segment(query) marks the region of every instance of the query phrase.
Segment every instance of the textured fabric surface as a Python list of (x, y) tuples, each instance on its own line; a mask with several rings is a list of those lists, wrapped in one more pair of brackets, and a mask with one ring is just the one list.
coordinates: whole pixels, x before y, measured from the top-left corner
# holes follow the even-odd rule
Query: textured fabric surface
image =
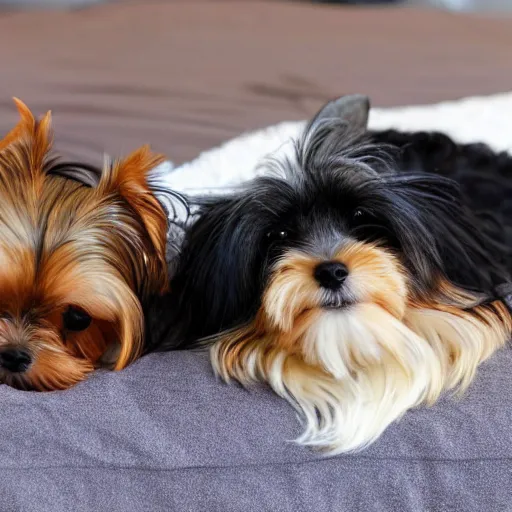
[(400, 422), (390, 427), (377, 443), (361, 453), (327, 459), (289, 441), (300, 432), (300, 426), (291, 407), (263, 388), (246, 389), (217, 383), (204, 354), (180, 352), (150, 355), (120, 373), (101, 372), (69, 391), (37, 394), (1, 387), (0, 511), (67, 511), (207, 511), (211, 512), (318, 511), (510, 511), (512, 502), (512, 383), (512, 350), (506, 347), (481, 367), (478, 377), (463, 399), (447, 398), (431, 408), (419, 408), (406, 414)]

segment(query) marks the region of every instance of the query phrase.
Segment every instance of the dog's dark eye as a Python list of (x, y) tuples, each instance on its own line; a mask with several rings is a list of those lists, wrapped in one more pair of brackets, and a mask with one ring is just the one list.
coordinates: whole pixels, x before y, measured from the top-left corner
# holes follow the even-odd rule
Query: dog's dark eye
[(376, 218), (369, 212), (362, 208), (358, 208), (353, 211), (351, 224), (355, 227), (368, 224), (372, 224), (376, 223)]
[(92, 319), (90, 315), (81, 309), (73, 306), (69, 306), (63, 314), (63, 320), (64, 328), (71, 331), (82, 331), (86, 329), (90, 326)]
[(371, 242), (385, 241), (390, 245), (395, 246), (394, 236), (387, 225), (385, 219), (380, 218), (373, 214), (373, 213), (362, 208), (353, 211), (350, 225), (353, 236), (362, 241)]
[(272, 241), (276, 241), (283, 240), (287, 238), (288, 238), (288, 232), (285, 230), (277, 229), (279, 230), (272, 230), (268, 232), (267, 232), (266, 236), (268, 240)]
[(364, 209), (359, 208), (352, 211), (352, 218), (350, 221), (350, 226), (354, 231), (354, 233), (361, 237), (366, 238), (369, 233), (374, 233), (376, 228), (378, 228), (379, 223), (375, 217), (371, 213)]

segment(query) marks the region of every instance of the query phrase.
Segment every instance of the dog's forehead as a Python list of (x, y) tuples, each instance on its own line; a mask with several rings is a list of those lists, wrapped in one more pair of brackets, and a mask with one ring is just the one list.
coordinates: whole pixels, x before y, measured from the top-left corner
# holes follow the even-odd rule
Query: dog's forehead
[(320, 174), (304, 173), (296, 175), (288, 179), (270, 179), (256, 187), (251, 193), (252, 202), (255, 207), (264, 210), (272, 210), (278, 213), (284, 210), (293, 215), (305, 216), (318, 218), (322, 216), (326, 219), (337, 215), (344, 210), (360, 206), (370, 198), (375, 197), (379, 190), (378, 179), (373, 172), (368, 172), (366, 168), (352, 165), (342, 169), (330, 169)]
[(0, 262), (5, 269), (21, 263), (25, 265), (26, 258), (37, 262), (48, 261), (59, 247), (66, 246), (73, 249), (77, 258), (83, 253), (94, 255), (94, 249), (100, 247), (97, 253), (99, 258), (102, 250), (105, 254), (113, 253), (120, 238), (128, 234), (135, 238), (140, 227), (135, 217), (122, 201), (114, 196), (101, 197), (96, 194), (94, 188), (86, 187), (76, 181), (51, 175), (45, 180), (41, 189), (34, 194), (17, 190), (0, 189)]

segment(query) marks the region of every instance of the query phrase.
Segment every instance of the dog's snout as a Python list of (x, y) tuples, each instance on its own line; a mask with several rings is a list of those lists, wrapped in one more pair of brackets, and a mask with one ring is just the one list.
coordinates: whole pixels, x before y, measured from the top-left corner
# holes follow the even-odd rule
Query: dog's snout
[(333, 290), (339, 289), (349, 274), (347, 267), (342, 263), (334, 261), (326, 261), (328, 262), (323, 262), (316, 266), (314, 273), (314, 277), (321, 287)]
[(0, 367), (14, 373), (20, 373), (25, 372), (29, 368), (32, 361), (30, 354), (23, 350), (19, 349), (15, 349), (11, 348), (0, 351)]

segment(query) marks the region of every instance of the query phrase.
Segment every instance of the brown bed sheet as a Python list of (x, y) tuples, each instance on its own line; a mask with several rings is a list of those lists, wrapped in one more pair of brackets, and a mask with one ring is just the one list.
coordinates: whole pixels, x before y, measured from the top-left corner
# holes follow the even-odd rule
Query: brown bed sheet
[(311, 115), (322, 102), (339, 94), (356, 91), (369, 94), (378, 106), (433, 102), (470, 95), (502, 92), (512, 87), (512, 20), (403, 8), (353, 8), (293, 2), (189, 1), (144, 1), (102, 5), (83, 10), (4, 13), (0, 14), (0, 45), (3, 63), (0, 82), (0, 130), (5, 132), (17, 119), (10, 98), (16, 94), (38, 113), (53, 109), (58, 146), (65, 155), (97, 161), (104, 151), (117, 155), (148, 141), (179, 163), (241, 132), (285, 120), (302, 119)]

